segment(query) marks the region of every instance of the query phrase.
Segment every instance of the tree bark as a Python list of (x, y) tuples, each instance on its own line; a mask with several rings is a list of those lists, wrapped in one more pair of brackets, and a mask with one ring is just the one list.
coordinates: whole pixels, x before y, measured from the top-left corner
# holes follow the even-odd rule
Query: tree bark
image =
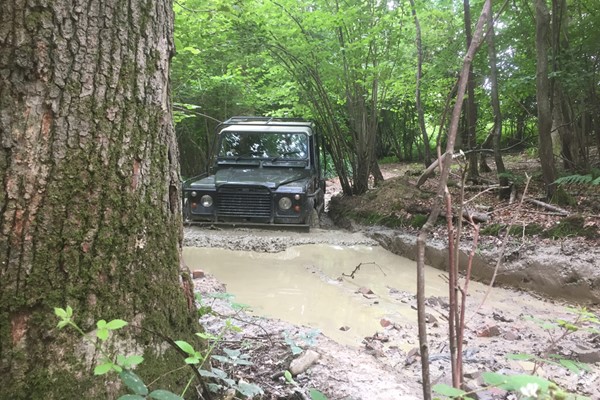
[[(494, 124), (492, 134), (494, 156), (494, 160), (496, 165), (496, 173), (501, 187), (508, 187), (499, 191), (499, 197), (503, 199), (509, 199), (511, 189), (508, 186), (508, 180), (500, 148), (503, 124), (498, 91), (498, 79), (496, 55), (495, 40), (494, 23), (492, 14), (490, 13), (487, 20), (488, 30), (487, 39), (490, 70), (491, 100), (494, 118)], [(482, 159), (485, 159), (482, 154)]]
[[(17, 0), (3, 3), (0, 30), (0, 230), (0, 390), (0, 399), (115, 398), (120, 388), (116, 376), (93, 377), (92, 372), (99, 355), (71, 331), (56, 331), (53, 307), (73, 306), (76, 322), (87, 332), (95, 330), (95, 320), (121, 318), (139, 327), (124, 330), (125, 338), (114, 344), (122, 354), (143, 353), (145, 360), (137, 371), (144, 378), (153, 379), (182, 363), (175, 351), (166, 351), (165, 342), (147, 331), (184, 339), (197, 329), (189, 275), (183, 271), (181, 256), (182, 225), (177, 146), (173, 128), (168, 82), (170, 60), (174, 49), (172, 4), (167, 0), (84, 0), (74, 3)], [(162, 388), (171, 388), (169, 381), (159, 381)]]
[(427, 338), (425, 299), (425, 279), (424, 275), (425, 261), (425, 251), (427, 236), (431, 231), (441, 211), (442, 205), (447, 194), (447, 185), (458, 128), (468, 77), (469, 69), (477, 50), (483, 41), (483, 32), (488, 13), (491, 13), (491, 0), (486, 0), (484, 4), (470, 45), (465, 56), (457, 87), (457, 96), (448, 133), (445, 155), (439, 157), (442, 165), (436, 198), (432, 208), (432, 211), (417, 238), (417, 298), (419, 341), (422, 371), (423, 400), (431, 400), (431, 385), (429, 373), (429, 350)]
[(557, 174), (554, 159), (551, 134), (552, 125), (551, 88), (548, 73), (548, 33), (550, 21), (550, 17), (546, 2), (546, 0), (535, 0), (536, 12), (536, 51), (537, 55), (536, 80), (536, 93), (538, 116), (539, 154), (543, 177), (546, 187), (546, 193), (548, 198), (552, 197), (556, 186), (553, 182), (557, 179)]
[[(477, 121), (477, 106), (475, 100), (475, 81), (472, 63), (469, 68), (467, 88), (467, 98), (465, 110), (466, 133), (467, 141), (466, 145), (469, 150), (474, 150), (477, 145), (476, 135)], [(469, 0), (463, 0), (464, 10), (464, 21), (466, 41), (466, 47), (469, 48), (472, 40), (471, 23), (470, 4)], [(468, 178), (475, 181), (479, 175), (478, 168), (477, 157), (478, 157), (476, 152), (472, 152), (468, 157)]]
[(414, 21), (416, 34), (416, 45), (418, 57), (417, 64), (415, 98), (415, 104), (417, 109), (419, 126), (424, 142), (424, 162), (426, 168), (431, 164), (431, 153), (424, 115), (424, 111), (421, 99), (421, 88), (420, 88), (422, 76), (423, 51), (422, 47), (421, 30), (419, 20), (416, 11), (414, 0), (410, 0), (411, 10)]

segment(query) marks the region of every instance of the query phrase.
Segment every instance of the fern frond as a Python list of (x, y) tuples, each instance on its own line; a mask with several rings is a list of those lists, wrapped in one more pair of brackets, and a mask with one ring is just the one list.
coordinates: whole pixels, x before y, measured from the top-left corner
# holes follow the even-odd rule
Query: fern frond
[(600, 177), (595, 177), (591, 174), (582, 175), (578, 174), (566, 176), (556, 179), (555, 183), (559, 185), (564, 184), (575, 184), (590, 185), (594, 186), (596, 185), (600, 185)]

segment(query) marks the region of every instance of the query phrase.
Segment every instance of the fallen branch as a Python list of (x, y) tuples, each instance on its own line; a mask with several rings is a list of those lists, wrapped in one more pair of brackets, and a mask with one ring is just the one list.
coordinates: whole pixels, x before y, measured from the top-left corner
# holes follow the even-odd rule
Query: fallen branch
[(562, 208), (537, 200), (529, 198), (526, 201), (551, 211), (556, 212), (564, 216), (569, 216), (570, 212)]
[(439, 157), (428, 167), (427, 168), (419, 178), (416, 184), (416, 187), (419, 188), (433, 175), (436, 168), (438, 167), (440, 159), (444, 159), (446, 153), (444, 153)]
[(368, 262), (366, 263), (361, 263), (357, 265), (353, 271), (349, 274), (342, 273), (342, 276), (349, 277), (352, 279), (354, 279), (354, 275), (359, 271), (361, 266), (364, 265), (375, 265), (380, 269), (384, 276), (387, 276), (383, 270), (377, 263), (373, 262)]
[[(474, 220), (478, 222), (489, 222), (490, 217), (487, 213), (479, 212), (471, 211), (473, 210), (464, 209), (462, 212), (462, 217), (468, 220), (470, 217)], [(430, 214), (433, 210), (430, 208), (413, 205), (414, 206), (407, 207), (406, 211), (412, 214)], [(445, 218), (447, 213), (441, 209), (439, 216)]]

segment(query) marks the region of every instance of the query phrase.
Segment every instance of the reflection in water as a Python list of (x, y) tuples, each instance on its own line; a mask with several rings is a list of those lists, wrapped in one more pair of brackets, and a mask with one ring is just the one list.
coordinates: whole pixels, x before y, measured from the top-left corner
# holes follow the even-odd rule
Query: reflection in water
[[(184, 248), (184, 258), (190, 269), (202, 269), (227, 285), (227, 291), (236, 296), (236, 302), (248, 304), (256, 315), (278, 318), (292, 323), (313, 327), (339, 342), (346, 344), (359, 345), (363, 337), (372, 335), (381, 328), (380, 321), (383, 316), (397, 323), (416, 325), (416, 310), (410, 306), (416, 305), (413, 295), (416, 290), (416, 262), (395, 255), (382, 248), (365, 246), (344, 247), (325, 245), (302, 245), (277, 253), (261, 253), (210, 248)], [(447, 296), (447, 284), (439, 277), (440, 271), (428, 268), (426, 272), (427, 296)], [(362, 287), (371, 289), (375, 295), (365, 295), (356, 292)], [(341, 274), (350, 275), (360, 263), (364, 263), (352, 279)], [(350, 327), (348, 331), (341, 331), (340, 327)]]

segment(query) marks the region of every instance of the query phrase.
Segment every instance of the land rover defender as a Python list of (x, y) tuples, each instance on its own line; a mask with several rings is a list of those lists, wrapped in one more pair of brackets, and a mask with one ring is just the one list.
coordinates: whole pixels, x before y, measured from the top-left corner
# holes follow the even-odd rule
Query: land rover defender
[(224, 223), (236, 225), (263, 225), (316, 227), (324, 207), (325, 182), (321, 165), (320, 142), (313, 122), (297, 119), (237, 116), (229, 119), (217, 127), (217, 150), (214, 164), (210, 173), (186, 180), (183, 185), (183, 204), (185, 221), (193, 223)]

